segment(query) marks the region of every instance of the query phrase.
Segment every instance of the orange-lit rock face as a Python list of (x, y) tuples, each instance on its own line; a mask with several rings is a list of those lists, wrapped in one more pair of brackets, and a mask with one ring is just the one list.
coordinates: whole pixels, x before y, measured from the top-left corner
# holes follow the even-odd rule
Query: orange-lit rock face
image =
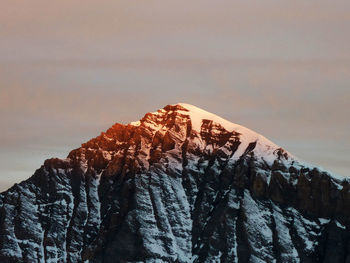
[(193, 130), (190, 116), (185, 113), (189, 111), (180, 105), (169, 105), (164, 108), (153, 113), (149, 113), (144, 116), (137, 125), (128, 125), (116, 124), (104, 133), (84, 144), (78, 149), (71, 152), (69, 158), (87, 162), (87, 168), (95, 170), (99, 172), (105, 169), (107, 174), (117, 174), (123, 170), (129, 170), (135, 172), (146, 172), (149, 168), (150, 164), (163, 160), (165, 163), (170, 158), (175, 155), (183, 157), (179, 152), (187, 152), (200, 156), (203, 152), (207, 156), (218, 154), (219, 157), (225, 157), (226, 159), (234, 153), (240, 143), (238, 132), (225, 130), (219, 123), (215, 123), (211, 120), (204, 120), (200, 132)]
[(63, 258), (62, 262), (176, 262), (258, 262), (344, 262), (348, 255), (344, 247), (349, 241), (347, 228), (350, 216), (349, 182), (335, 177), (314, 167), (307, 166), (287, 152), (264, 137), (246, 128), (187, 104), (176, 104), (146, 115), (140, 121), (126, 125), (116, 124), (105, 132), (72, 151), (65, 160), (50, 159), (28, 180), (17, 185), (0, 195), (0, 262), (34, 262), (38, 260), (55, 262), (56, 258)]

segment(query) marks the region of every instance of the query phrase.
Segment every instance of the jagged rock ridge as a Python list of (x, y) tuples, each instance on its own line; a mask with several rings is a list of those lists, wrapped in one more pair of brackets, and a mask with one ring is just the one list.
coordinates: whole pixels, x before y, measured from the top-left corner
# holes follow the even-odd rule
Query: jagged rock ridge
[(93, 263), (126, 262), (350, 262), (349, 224), (350, 204), (349, 180), (332, 175), (318, 168), (305, 164), (280, 147), (253, 131), (187, 104), (175, 104), (145, 115), (140, 121), (126, 125), (116, 124), (105, 132), (69, 153), (67, 159), (50, 159), (27, 180), (14, 186), (0, 195), (0, 262), (89, 262)]

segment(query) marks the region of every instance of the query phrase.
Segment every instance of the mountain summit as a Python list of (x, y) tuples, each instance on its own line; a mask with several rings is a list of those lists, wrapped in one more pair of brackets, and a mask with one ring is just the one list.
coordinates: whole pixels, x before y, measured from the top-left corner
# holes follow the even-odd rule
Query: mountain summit
[(81, 147), (70, 152), (66, 159), (49, 159), (28, 179), (0, 194), (0, 263), (22, 262), (89, 262), (93, 263), (132, 262), (342, 262), (350, 262), (350, 233), (348, 229), (350, 216), (350, 185), (348, 179), (338, 177), (311, 165), (307, 165), (261, 135), (189, 104), (179, 103), (147, 114), (139, 121), (125, 125), (117, 123), (97, 137), (85, 143)]

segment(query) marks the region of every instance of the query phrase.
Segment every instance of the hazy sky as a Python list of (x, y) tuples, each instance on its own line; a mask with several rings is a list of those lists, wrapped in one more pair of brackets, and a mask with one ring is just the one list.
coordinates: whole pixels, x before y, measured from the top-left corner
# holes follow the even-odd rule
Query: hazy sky
[(350, 33), (350, 0), (315, 0), (186, 1), (153, 1), (85, 0), (37, 1), (1, 0), (0, 16), (0, 191), (30, 176), (48, 157), (66, 157), (69, 151), (117, 122), (125, 123), (140, 119), (145, 113), (176, 102), (190, 103), (217, 114), (229, 120), (246, 126), (262, 134), (300, 158), (342, 175), (350, 175)]

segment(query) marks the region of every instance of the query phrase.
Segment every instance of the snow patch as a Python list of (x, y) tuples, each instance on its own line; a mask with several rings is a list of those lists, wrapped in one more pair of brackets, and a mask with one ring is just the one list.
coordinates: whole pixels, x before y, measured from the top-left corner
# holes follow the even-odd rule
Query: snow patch
[[(253, 151), (255, 156), (259, 159), (262, 159), (271, 166), (276, 158), (275, 152), (282, 147), (280, 147), (263, 136), (245, 127), (231, 122), (211, 113), (189, 104), (183, 103), (179, 103), (180, 106), (188, 110), (189, 111), (179, 111), (185, 115), (189, 115), (192, 123), (192, 129), (199, 133), (200, 133), (203, 120), (210, 120), (215, 123), (219, 124), (225, 129), (230, 132), (235, 132), (240, 134), (240, 139), (241, 143), (237, 150), (232, 158), (235, 159), (239, 159), (245, 152), (250, 143), (256, 142), (256, 146)], [(290, 160), (295, 159), (291, 154), (287, 152), (288, 156)]]

